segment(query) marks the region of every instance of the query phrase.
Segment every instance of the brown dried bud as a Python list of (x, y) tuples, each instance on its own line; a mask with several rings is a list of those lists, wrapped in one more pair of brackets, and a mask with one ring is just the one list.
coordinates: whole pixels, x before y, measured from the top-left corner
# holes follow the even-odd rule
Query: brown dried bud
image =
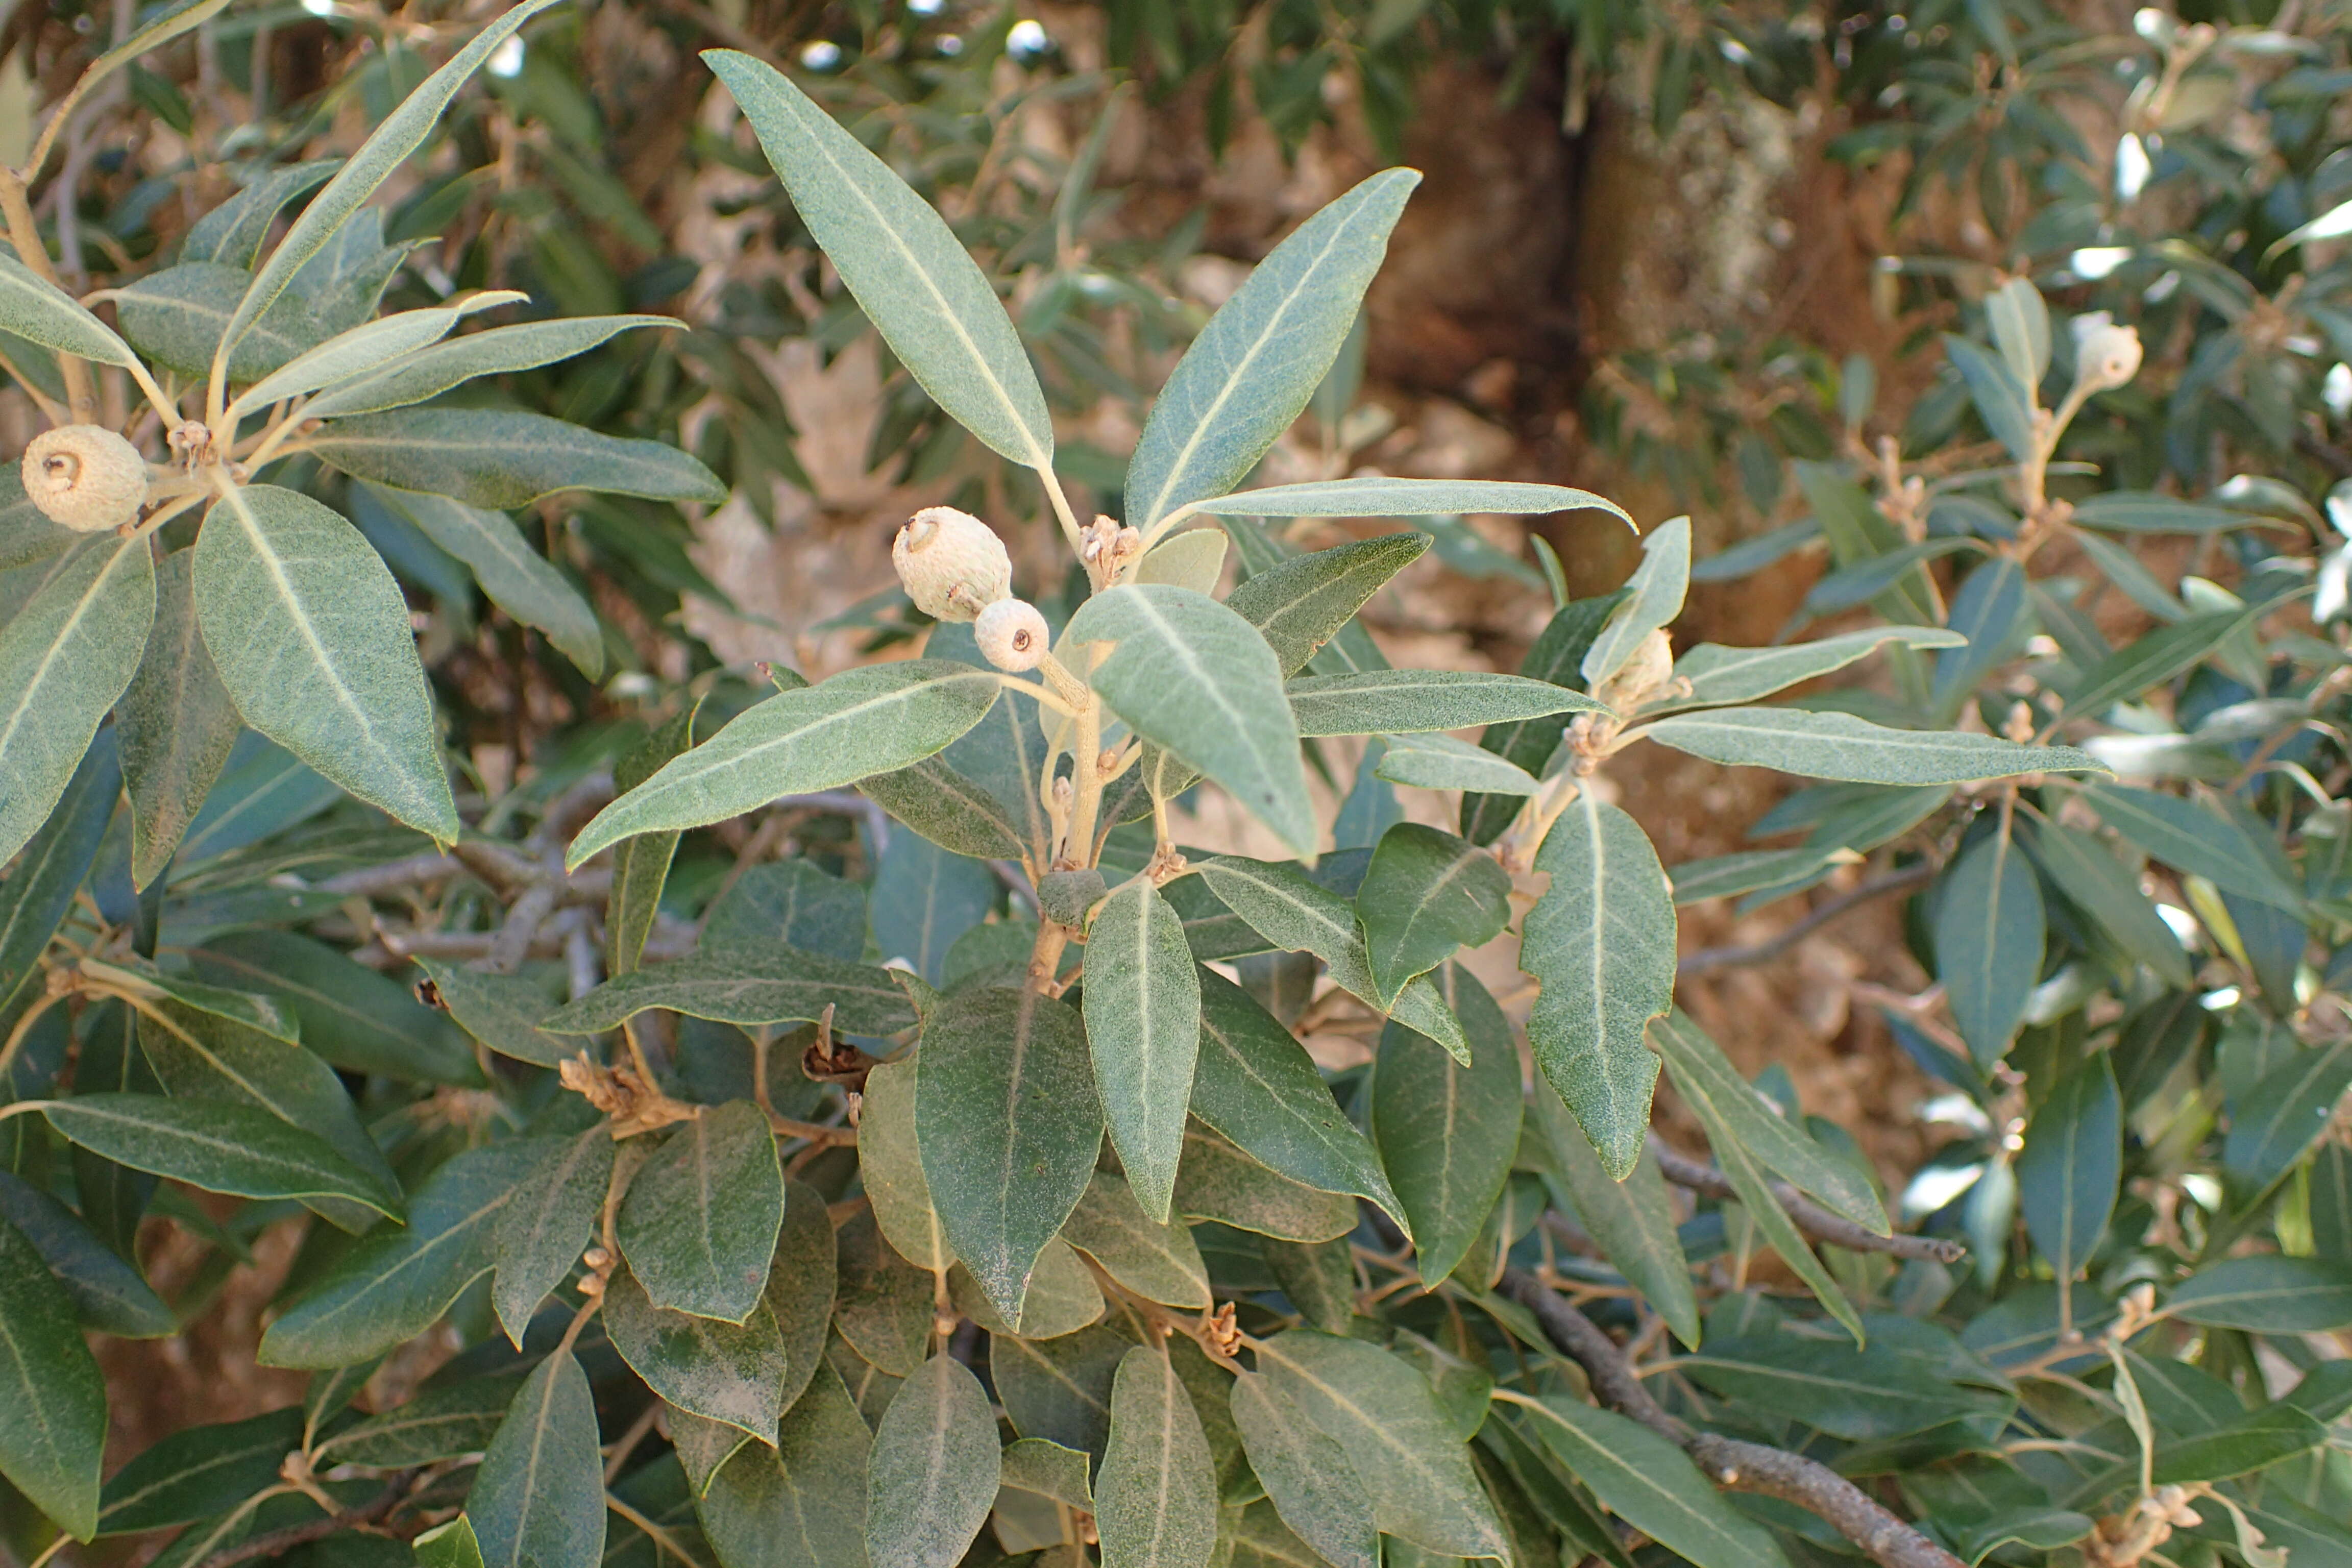
[(68, 528), (85, 532), (105, 531), (135, 521), (147, 495), (147, 463), (133, 445), (116, 432), (104, 426), (79, 425), (53, 428), (34, 438), (24, 453), (20, 472), (27, 495), (46, 516)]
[(897, 535), (892, 549), (893, 564), (915, 605), (940, 621), (971, 622), (986, 606), (1010, 596), (1011, 563), (1004, 543), (987, 525), (969, 514), (950, 507), (930, 507), (917, 512)]
[(1018, 672), (1034, 668), (1045, 658), (1050, 647), (1050, 631), (1040, 611), (1025, 601), (1009, 598), (989, 605), (978, 616), (973, 629), (981, 654), (1001, 670)]

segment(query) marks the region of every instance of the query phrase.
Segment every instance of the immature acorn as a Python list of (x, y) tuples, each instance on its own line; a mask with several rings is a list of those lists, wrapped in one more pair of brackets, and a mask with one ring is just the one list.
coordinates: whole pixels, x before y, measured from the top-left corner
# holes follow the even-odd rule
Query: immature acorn
[(1006, 547), (997, 534), (980, 520), (953, 508), (940, 506), (919, 510), (898, 533), (892, 548), (893, 563), (911, 599), (920, 610), (940, 621), (972, 622), (988, 606), (1009, 597), (1012, 568)]
[(1031, 603), (1008, 597), (988, 605), (977, 617), (974, 629), (979, 650), (996, 668), (1017, 673), (1036, 668), (1050, 649), (1050, 631), (1042, 615)]
[(98, 426), (74, 425), (46, 430), (28, 445), (22, 458), (21, 478), (29, 498), (45, 515), (67, 528), (86, 532), (106, 531), (136, 520), (148, 489), (148, 466), (137, 448), (116, 431)]
[(2133, 380), (2143, 360), (2143, 346), (2135, 327), (2115, 324), (2108, 313), (2099, 311), (2076, 318), (2073, 323), (2076, 342), (2077, 382), (2094, 391), (2118, 389)]

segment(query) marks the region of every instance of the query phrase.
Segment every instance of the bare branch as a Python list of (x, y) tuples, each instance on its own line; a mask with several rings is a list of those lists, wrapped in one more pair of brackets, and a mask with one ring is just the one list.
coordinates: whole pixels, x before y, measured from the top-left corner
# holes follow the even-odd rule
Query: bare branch
[(1675, 966), (1678, 979), (1723, 968), (1761, 964), (1780, 956), (1818, 928), (1868, 901), (1910, 890), (1931, 879), (1938, 868), (1925, 862), (1868, 880), (1811, 910), (1802, 920), (1763, 942), (1745, 946), (1728, 946), (1697, 950), (1681, 958)]
[(1885, 1568), (1963, 1568), (1958, 1558), (1870, 1498), (1853, 1483), (1820, 1463), (1786, 1450), (1691, 1430), (1659, 1405), (1614, 1342), (1578, 1309), (1525, 1270), (1510, 1267), (1502, 1275), (1502, 1291), (1531, 1312), (1557, 1350), (1580, 1364), (1601, 1402), (1678, 1444), (1718, 1487), (1778, 1497), (1817, 1514)]
[[(1904, 1258), (1929, 1259), (1948, 1264), (1967, 1257), (1967, 1246), (1955, 1239), (1901, 1234), (1882, 1237), (1815, 1204), (1788, 1184), (1775, 1182), (1771, 1189), (1791, 1219), (1812, 1238), (1853, 1250), (1879, 1252)], [(1653, 1133), (1648, 1143), (1668, 1182), (1717, 1198), (1736, 1199), (1740, 1195), (1731, 1180), (1713, 1165), (1674, 1152)]]

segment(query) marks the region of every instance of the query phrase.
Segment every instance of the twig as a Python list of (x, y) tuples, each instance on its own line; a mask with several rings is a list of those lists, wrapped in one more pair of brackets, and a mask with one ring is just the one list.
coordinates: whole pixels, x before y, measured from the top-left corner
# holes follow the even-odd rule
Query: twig
[(1929, 863), (1924, 863), (1865, 881), (1811, 910), (1805, 918), (1772, 937), (1755, 944), (1702, 949), (1683, 956), (1676, 964), (1677, 979), (1722, 968), (1759, 964), (1779, 957), (1817, 929), (1865, 902), (1910, 890), (1931, 879), (1938, 868)]
[(289, 1548), (379, 1521), (392, 1512), (407, 1493), (413, 1472), (404, 1471), (395, 1476), (378, 1496), (356, 1509), (272, 1531), (224, 1548), (203, 1559), (196, 1568), (230, 1568), (234, 1564), (282, 1553)]
[[(1879, 1252), (1904, 1258), (1929, 1259), (1948, 1264), (1967, 1257), (1966, 1246), (1955, 1239), (1901, 1234), (1882, 1237), (1815, 1204), (1788, 1184), (1772, 1183), (1773, 1194), (1797, 1226), (1816, 1239), (1857, 1251)], [(1653, 1134), (1648, 1144), (1668, 1182), (1717, 1198), (1738, 1199), (1738, 1191), (1729, 1178), (1713, 1165), (1672, 1151)]]
[(1885, 1568), (1962, 1568), (1958, 1559), (1870, 1498), (1852, 1482), (1815, 1461), (1780, 1448), (1690, 1430), (1656, 1403), (1614, 1342), (1584, 1314), (1523, 1269), (1507, 1267), (1501, 1278), (1502, 1291), (1530, 1311), (1556, 1349), (1582, 1366), (1594, 1392), (1605, 1405), (1678, 1444), (1717, 1486), (1777, 1497), (1814, 1512)]

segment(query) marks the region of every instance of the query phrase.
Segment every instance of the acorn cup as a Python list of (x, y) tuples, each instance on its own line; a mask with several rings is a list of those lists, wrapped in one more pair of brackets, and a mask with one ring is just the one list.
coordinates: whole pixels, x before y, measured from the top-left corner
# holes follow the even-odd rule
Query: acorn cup
[(30, 442), (22, 458), (21, 476), (28, 496), (44, 514), (62, 526), (82, 532), (103, 532), (135, 521), (148, 493), (148, 467), (134, 445), (112, 429), (96, 426), (76, 425), (52, 428)]

